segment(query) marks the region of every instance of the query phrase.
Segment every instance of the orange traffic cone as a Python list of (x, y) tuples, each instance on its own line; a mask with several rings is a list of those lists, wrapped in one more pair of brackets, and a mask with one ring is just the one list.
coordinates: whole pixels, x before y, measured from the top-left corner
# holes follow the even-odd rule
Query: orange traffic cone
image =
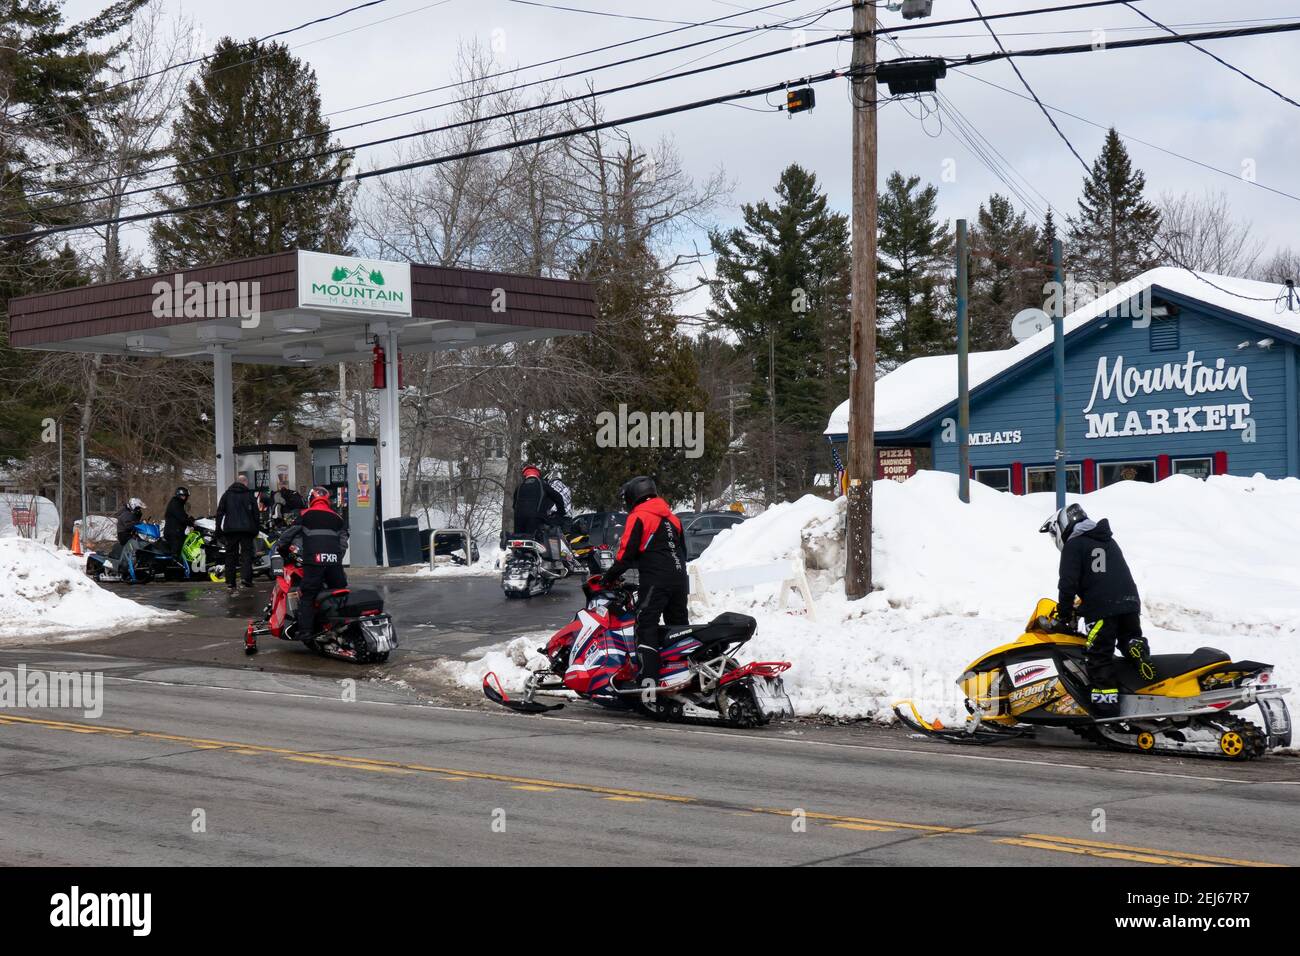
[(82, 553), (80, 545), (80, 530), (79, 526), (74, 526), (71, 548), (73, 553), (80, 556)]

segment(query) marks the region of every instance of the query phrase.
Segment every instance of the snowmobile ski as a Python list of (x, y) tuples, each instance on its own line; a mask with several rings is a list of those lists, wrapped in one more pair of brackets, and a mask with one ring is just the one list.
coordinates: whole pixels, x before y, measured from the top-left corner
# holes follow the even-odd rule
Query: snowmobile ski
[(954, 743), (972, 743), (985, 744), (1032, 737), (1032, 728), (1008, 728), (986, 724), (972, 715), (962, 728), (946, 728), (937, 718), (933, 721), (926, 721), (920, 714), (911, 700), (903, 700), (894, 705), (894, 713), (903, 724), (925, 736)]
[(519, 700), (512, 698), (506, 693), (497, 676), (494, 672), (489, 672), (483, 677), (482, 687), (485, 697), (489, 700), (517, 712), (536, 714), (551, 712), (563, 708), (563, 704), (546, 705), (533, 700)]

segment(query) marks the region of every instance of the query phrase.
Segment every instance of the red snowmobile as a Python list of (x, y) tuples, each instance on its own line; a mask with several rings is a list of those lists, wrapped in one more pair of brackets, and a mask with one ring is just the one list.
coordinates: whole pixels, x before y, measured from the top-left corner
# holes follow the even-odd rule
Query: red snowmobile
[(291, 548), (287, 560), (277, 554), (274, 560), (279, 566), (270, 603), (265, 607), (262, 620), (249, 622), (245, 633), (245, 654), (257, 654), (259, 637), (268, 635), (283, 640), (297, 640), (310, 650), (332, 657), (359, 663), (383, 663), (398, 643), (390, 615), (383, 612), (383, 599), (376, 590), (343, 588), (320, 592), (316, 599), (315, 633), (308, 636), (296, 633), (299, 586), (304, 571), (296, 548)]
[(768, 661), (739, 664), (731, 654), (752, 638), (757, 624), (752, 617), (728, 611), (708, 623), (663, 627), (659, 680), (654, 689), (636, 686), (638, 667), (635, 636), (636, 594), (634, 587), (620, 583), (607, 587), (594, 575), (582, 585), (588, 603), (567, 626), (556, 632), (539, 652), (549, 660), (546, 668), (531, 673), (519, 699), (508, 696), (494, 673), (485, 674), (482, 691), (489, 700), (522, 713), (544, 713), (564, 706), (540, 703), (537, 697), (573, 695), (609, 708), (638, 710), (660, 719), (673, 720), (702, 718), (740, 727), (754, 727), (794, 714), (781, 675), (791, 666), (789, 662)]

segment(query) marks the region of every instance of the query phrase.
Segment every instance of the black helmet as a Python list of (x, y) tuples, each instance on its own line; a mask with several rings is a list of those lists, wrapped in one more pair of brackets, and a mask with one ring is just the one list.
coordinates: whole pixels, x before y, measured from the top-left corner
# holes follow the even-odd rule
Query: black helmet
[(178, 486), (175, 491), (175, 496), (184, 499), (188, 499), (190, 493), (187, 488), (183, 486)]
[(1088, 516), (1079, 504), (1072, 504), (1056, 512), (1040, 527), (1040, 533), (1047, 533), (1051, 534), (1058, 551), (1063, 549), (1065, 543), (1069, 540), (1072, 533), (1079, 522), (1088, 520)]
[(621, 487), (621, 495), (626, 506), (629, 510), (645, 500), (657, 496), (658, 492), (654, 480), (647, 476), (636, 476)]

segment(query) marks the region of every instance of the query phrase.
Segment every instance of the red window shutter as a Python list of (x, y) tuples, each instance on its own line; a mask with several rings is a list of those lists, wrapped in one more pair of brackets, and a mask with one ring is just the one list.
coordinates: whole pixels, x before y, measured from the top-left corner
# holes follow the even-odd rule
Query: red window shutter
[(1171, 475), (1171, 457), (1168, 455), (1158, 455), (1156, 462), (1156, 477), (1157, 481), (1163, 480)]
[(1082, 463), (1081, 473), (1082, 485), (1082, 492), (1086, 494), (1096, 490), (1096, 464), (1094, 459), (1085, 459)]
[(1020, 462), (1015, 462), (1012, 464), (1011, 477), (1011, 490), (1014, 495), (1023, 495), (1025, 492), (1025, 482), (1024, 465)]
[(1216, 475), (1223, 475), (1228, 473), (1228, 457), (1226, 451), (1216, 451), (1213, 456), (1213, 473)]

